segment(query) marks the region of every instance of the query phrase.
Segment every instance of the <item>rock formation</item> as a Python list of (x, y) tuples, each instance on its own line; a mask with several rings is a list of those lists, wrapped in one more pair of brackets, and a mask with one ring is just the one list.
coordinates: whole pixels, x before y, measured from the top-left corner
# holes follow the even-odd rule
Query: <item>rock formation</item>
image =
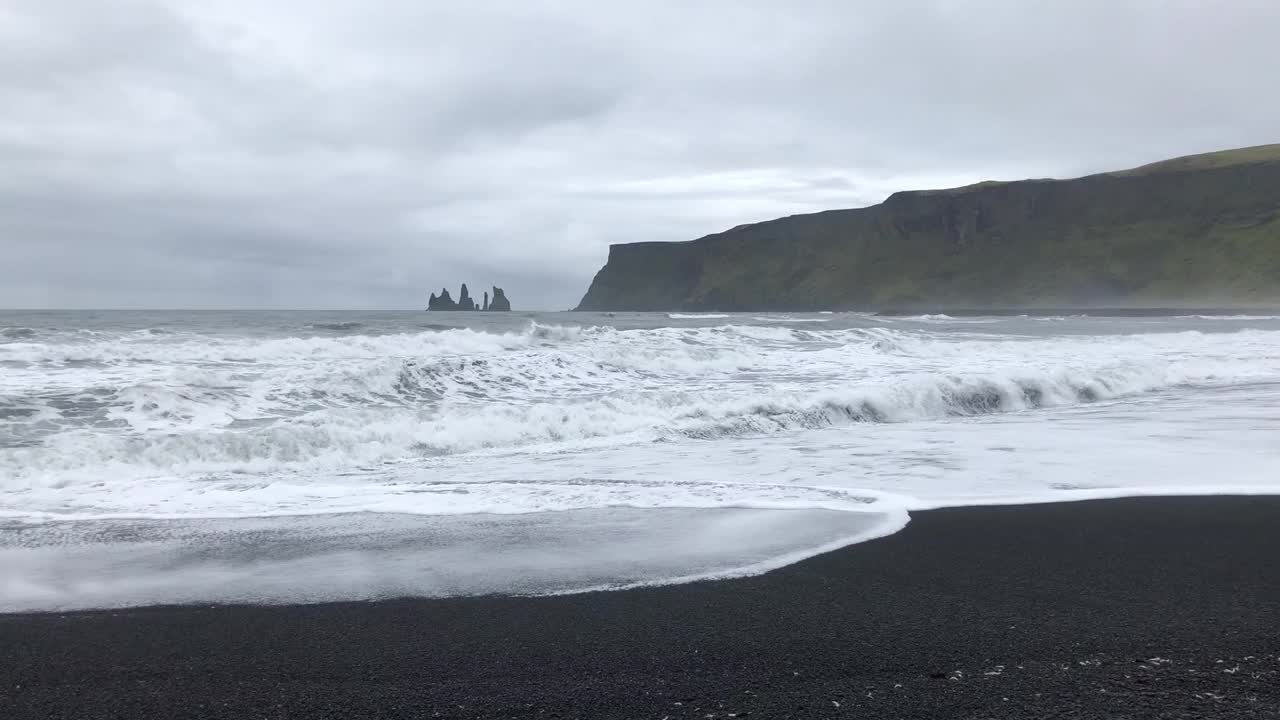
[(443, 289), (441, 294), (438, 298), (434, 293), (430, 296), (428, 304), (428, 310), (457, 310), (458, 306), (452, 299), (447, 289)]
[(492, 302), (488, 292), (484, 293), (483, 307), (479, 305), (471, 298), (466, 284), (461, 284), (459, 299), (455, 302), (450, 295), (448, 289), (443, 289), (438, 297), (434, 292), (429, 297), (427, 310), (454, 311), (473, 311), (482, 309), (486, 311), (511, 311), (511, 306), (502, 289), (494, 287)]
[(469, 295), (468, 289), (465, 283), (462, 283), (460, 291), (460, 296), (457, 305), (459, 310), (468, 311), (475, 310), (476, 306), (473, 300)]
[(982, 183), (955, 189), (895, 193), (879, 206), (793, 216), (734, 228), (689, 242), (616, 244), (579, 305), (578, 310), (738, 310), (927, 309), (1265, 304), (1280, 301), (1280, 144), (1179, 158), (1130, 170), (1072, 179)]
[(489, 309), (493, 311), (511, 311), (511, 305), (505, 294), (503, 289), (493, 286), (493, 298)]

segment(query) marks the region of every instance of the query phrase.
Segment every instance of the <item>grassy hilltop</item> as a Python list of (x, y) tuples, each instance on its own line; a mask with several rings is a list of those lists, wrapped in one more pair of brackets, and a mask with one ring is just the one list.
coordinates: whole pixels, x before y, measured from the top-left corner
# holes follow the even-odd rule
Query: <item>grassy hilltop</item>
[(947, 190), (899, 192), (874, 207), (793, 216), (739, 227), (688, 242), (615, 244), (580, 304), (580, 310), (768, 310), (1125, 305), (1258, 304), (1280, 302), (1280, 146), (1276, 144), (1177, 158), (1129, 170), (1071, 179), (988, 182)]

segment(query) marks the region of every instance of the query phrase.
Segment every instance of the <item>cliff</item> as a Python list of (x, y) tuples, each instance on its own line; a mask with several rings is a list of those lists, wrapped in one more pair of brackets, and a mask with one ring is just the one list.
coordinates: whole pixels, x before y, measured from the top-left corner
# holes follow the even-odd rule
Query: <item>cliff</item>
[(775, 310), (1184, 304), (1192, 302), (1260, 303), (1280, 300), (1280, 144), (1175, 159), (1130, 170), (1074, 179), (991, 182), (947, 190), (899, 192), (877, 206), (794, 216), (743, 226), (688, 242), (615, 244), (577, 309), (583, 310)]

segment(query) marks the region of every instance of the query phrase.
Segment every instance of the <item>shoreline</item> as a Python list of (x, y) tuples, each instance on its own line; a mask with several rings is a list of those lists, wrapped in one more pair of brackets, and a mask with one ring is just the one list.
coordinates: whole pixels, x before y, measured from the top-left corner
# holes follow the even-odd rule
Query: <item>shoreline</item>
[(942, 314), (955, 317), (987, 316), (992, 317), (1019, 317), (1071, 316), (1125, 318), (1218, 316), (1247, 318), (1258, 314), (1275, 315), (1280, 314), (1280, 307), (1273, 305), (1207, 307), (1201, 306), (1118, 306), (1079, 307), (1067, 306), (1015, 307), (963, 307), (947, 309), (931, 308), (885, 308), (874, 311), (876, 315), (884, 317), (900, 317), (927, 314)]
[(755, 576), (616, 591), (535, 597), (495, 596), (278, 606), (177, 606), (0, 616), (0, 715), (7, 718), (104, 717), (652, 717), (1025, 717), (1029, 716), (1266, 717), (1280, 714), (1280, 509), (1280, 496), (1133, 497), (1129, 498), (917, 511), (904, 529)]

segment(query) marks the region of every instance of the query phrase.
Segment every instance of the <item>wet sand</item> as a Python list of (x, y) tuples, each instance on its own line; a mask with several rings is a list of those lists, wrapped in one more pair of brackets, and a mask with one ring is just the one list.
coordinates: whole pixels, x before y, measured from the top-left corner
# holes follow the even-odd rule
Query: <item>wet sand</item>
[(618, 592), (535, 598), (493, 597), (290, 606), (164, 607), (79, 613), (0, 615), (0, 718), (259, 718), (312, 717), (771, 718), (1280, 717), (1280, 497), (1115, 499), (1033, 506), (953, 509), (916, 513), (906, 530), (752, 578)]

